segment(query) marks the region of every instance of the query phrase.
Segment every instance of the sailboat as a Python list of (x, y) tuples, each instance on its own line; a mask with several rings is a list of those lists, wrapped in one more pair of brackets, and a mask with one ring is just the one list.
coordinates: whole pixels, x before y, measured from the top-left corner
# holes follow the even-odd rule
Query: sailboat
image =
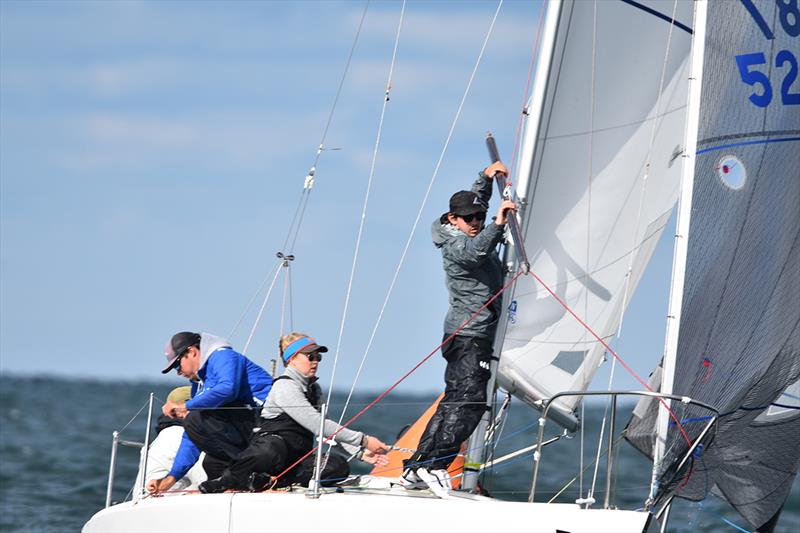
[[(709, 1), (704, 0), (614, 1), (548, 0), (534, 84), (525, 113), (525, 130), (515, 177), (520, 234), (507, 245), (504, 258), (515, 281), (504, 295), (493, 385), (541, 412), (534, 456), (536, 473), (551, 451), (544, 447), (546, 432), (577, 431), (583, 423), (580, 406), (589, 394), (610, 396), (608, 470), (604, 504), (598, 504), (590, 493), (573, 504), (537, 502), (535, 474), (528, 502), (505, 502), (476, 493), (478, 472), (464, 474), (461, 489), (443, 498), (427, 491), (409, 491), (376, 477), (362, 476), (359, 485), (329, 489), (299, 489), (283, 492), (170, 495), (107, 506), (85, 525), (84, 532), (161, 530), (178, 531), (501, 531), (643, 532), (659, 519), (664, 528), (675, 497), (698, 500), (712, 492), (731, 503), (752, 528), (767, 532), (774, 528), (799, 466), (800, 450), (793, 444), (800, 430), (800, 107), (796, 77), (800, 18), (796, 3), (765, 0)], [(609, 345), (677, 202), (679, 207), (666, 342), (662, 361), (640, 391), (586, 392), (598, 368), (607, 357), (624, 367), (626, 363)], [(610, 499), (616, 397), (633, 394), (642, 398), (624, 432), (626, 439), (653, 460), (652, 481), (637, 510), (614, 509)], [(488, 415), (469, 443), (466, 464), (487, 464), (482, 443), (497, 429)]]

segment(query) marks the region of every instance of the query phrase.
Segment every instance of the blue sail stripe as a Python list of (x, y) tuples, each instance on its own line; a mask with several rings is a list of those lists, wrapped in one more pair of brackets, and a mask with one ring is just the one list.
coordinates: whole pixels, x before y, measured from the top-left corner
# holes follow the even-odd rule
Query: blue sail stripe
[(700, 155), (708, 152), (721, 150), (734, 147), (750, 145), (785, 142), (800, 141), (800, 137), (789, 137), (791, 138), (770, 139), (750, 141), (747, 141), (736, 143), (725, 144), (702, 149), (697, 151), (695, 155)]
[(660, 12), (654, 9), (644, 5), (634, 0), (621, 0), (622, 2), (655, 16), (672, 24), (676, 27), (692, 35), (693, 30), (689, 27), (679, 22), (671, 17)]

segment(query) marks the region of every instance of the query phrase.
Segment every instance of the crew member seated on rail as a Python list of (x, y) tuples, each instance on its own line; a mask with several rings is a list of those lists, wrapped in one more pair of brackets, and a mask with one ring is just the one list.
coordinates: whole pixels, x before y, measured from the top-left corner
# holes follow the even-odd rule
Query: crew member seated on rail
[(170, 489), (196, 463), (202, 450), (207, 454), (202, 464), (209, 478), (218, 477), (238, 454), (247, 448), (261, 408), (272, 387), (273, 379), (264, 369), (233, 349), (224, 339), (205, 333), (181, 332), (171, 337), (164, 350), (168, 365), (161, 372), (166, 373), (173, 369), (191, 381), (192, 398), (184, 403), (167, 401), (162, 408), (164, 415), (184, 418), (185, 433), (170, 472), (164, 478), (148, 480), (148, 492), (156, 493)]
[[(184, 435), (184, 418), (168, 416), (161, 414), (156, 421), (156, 436), (146, 450), (141, 448), (140, 469), (133, 487), (133, 499), (138, 501), (142, 496), (142, 480), (148, 480), (162, 478), (168, 474), (171, 469)], [(203, 453), (200, 458), (190, 470), (173, 485), (172, 490), (197, 490), (198, 485), (208, 478), (202, 467)], [(191, 386), (182, 386), (173, 389), (167, 397), (167, 402), (184, 403), (191, 399)], [(147, 453), (146, 472), (140, 470), (145, 464), (144, 457)]]
[[(282, 337), (279, 342), (281, 357), (286, 369), (283, 375), (276, 379), (261, 414), (261, 422), (249, 445), (220, 476), (202, 483), (199, 488), (201, 492), (210, 493), (222, 492), (229, 489), (260, 491), (272, 485), (279, 486), (297, 482), (308, 483), (310, 469), (306, 467), (311, 458), (306, 458), (305, 467), (294, 464), (314, 448), (314, 435), (320, 428), (320, 406), (322, 394), (316, 375), (323, 354), (329, 350), (305, 334), (295, 332)], [(335, 433), (335, 440), (347, 453), (370, 464), (381, 466), (388, 463), (386, 456), (389, 446), (372, 436), (342, 426), (327, 418), (324, 423), (324, 434), (327, 439)], [(341, 478), (348, 476), (349, 470), (347, 463), (331, 454), (321, 475), (322, 479)]]

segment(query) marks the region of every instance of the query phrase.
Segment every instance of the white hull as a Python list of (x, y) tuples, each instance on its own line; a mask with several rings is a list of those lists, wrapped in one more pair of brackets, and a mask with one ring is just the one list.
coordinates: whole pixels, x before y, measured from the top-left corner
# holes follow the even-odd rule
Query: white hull
[(330, 532), (399, 532), (403, 531), (470, 532), (567, 532), (618, 533), (643, 531), (648, 517), (646, 512), (611, 510), (584, 510), (573, 504), (557, 504), (509, 502), (467, 495), (443, 499), (432, 497), (425, 491), (408, 492), (399, 487), (386, 491), (351, 490), (340, 493), (325, 493), (318, 499), (310, 499), (302, 492), (199, 494), (187, 494), (153, 498), (119, 504), (98, 512), (83, 528), (84, 533), (102, 532), (113, 533), (152, 531), (187, 532), (228, 532), (232, 533), (321, 531)]

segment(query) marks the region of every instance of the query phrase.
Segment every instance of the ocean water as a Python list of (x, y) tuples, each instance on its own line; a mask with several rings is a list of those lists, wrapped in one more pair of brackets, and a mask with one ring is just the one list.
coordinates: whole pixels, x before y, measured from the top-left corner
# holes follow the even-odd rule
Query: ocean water
[[(75, 532), (104, 505), (110, 454), (112, 432), (126, 427), (121, 436), (130, 440), (143, 440), (147, 413), (133, 417), (146, 403), (150, 391), (160, 399), (165, 398), (171, 387), (163, 384), (106, 382), (0, 376), (0, 531), (29, 532)], [(392, 394), (352, 425), (392, 443), (397, 434), (423, 412), (435, 395)], [(728, 505), (712, 496), (700, 503), (680, 502), (674, 506), (669, 531), (682, 532), (709, 531), (738, 531), (729, 522), (745, 529), (744, 522)], [(548, 500), (579, 474), (581, 441), (578, 437), (562, 440), (544, 449), (536, 501)], [(617, 447), (613, 503), (622, 508), (639, 508), (646, 496), (650, 472), (650, 463), (625, 442)], [(532, 461), (530, 454), (497, 466), (483, 483), (495, 498), (525, 500), (530, 488)], [(497, 457), (535, 442), (536, 413), (517, 402), (513, 403), (508, 420), (498, 440)], [(113, 500), (125, 500), (136, 474), (138, 450), (120, 447)], [(800, 483), (796, 482), (779, 524), (778, 532), (800, 532)], [(591, 485), (593, 470), (591, 463), (596, 453), (598, 424), (588, 422), (583, 443), (586, 473), (583, 480), (584, 490)], [(578, 497), (581, 481), (577, 478), (555, 501), (572, 501)], [(374, 393), (355, 397), (347, 413), (353, 414), (374, 398)], [(595, 496), (602, 503), (605, 464), (602, 460)], [(603, 406), (587, 406), (586, 420), (600, 420)], [(340, 412), (343, 398), (334, 396), (333, 414)], [(620, 428), (627, 420), (627, 409), (620, 409)]]

